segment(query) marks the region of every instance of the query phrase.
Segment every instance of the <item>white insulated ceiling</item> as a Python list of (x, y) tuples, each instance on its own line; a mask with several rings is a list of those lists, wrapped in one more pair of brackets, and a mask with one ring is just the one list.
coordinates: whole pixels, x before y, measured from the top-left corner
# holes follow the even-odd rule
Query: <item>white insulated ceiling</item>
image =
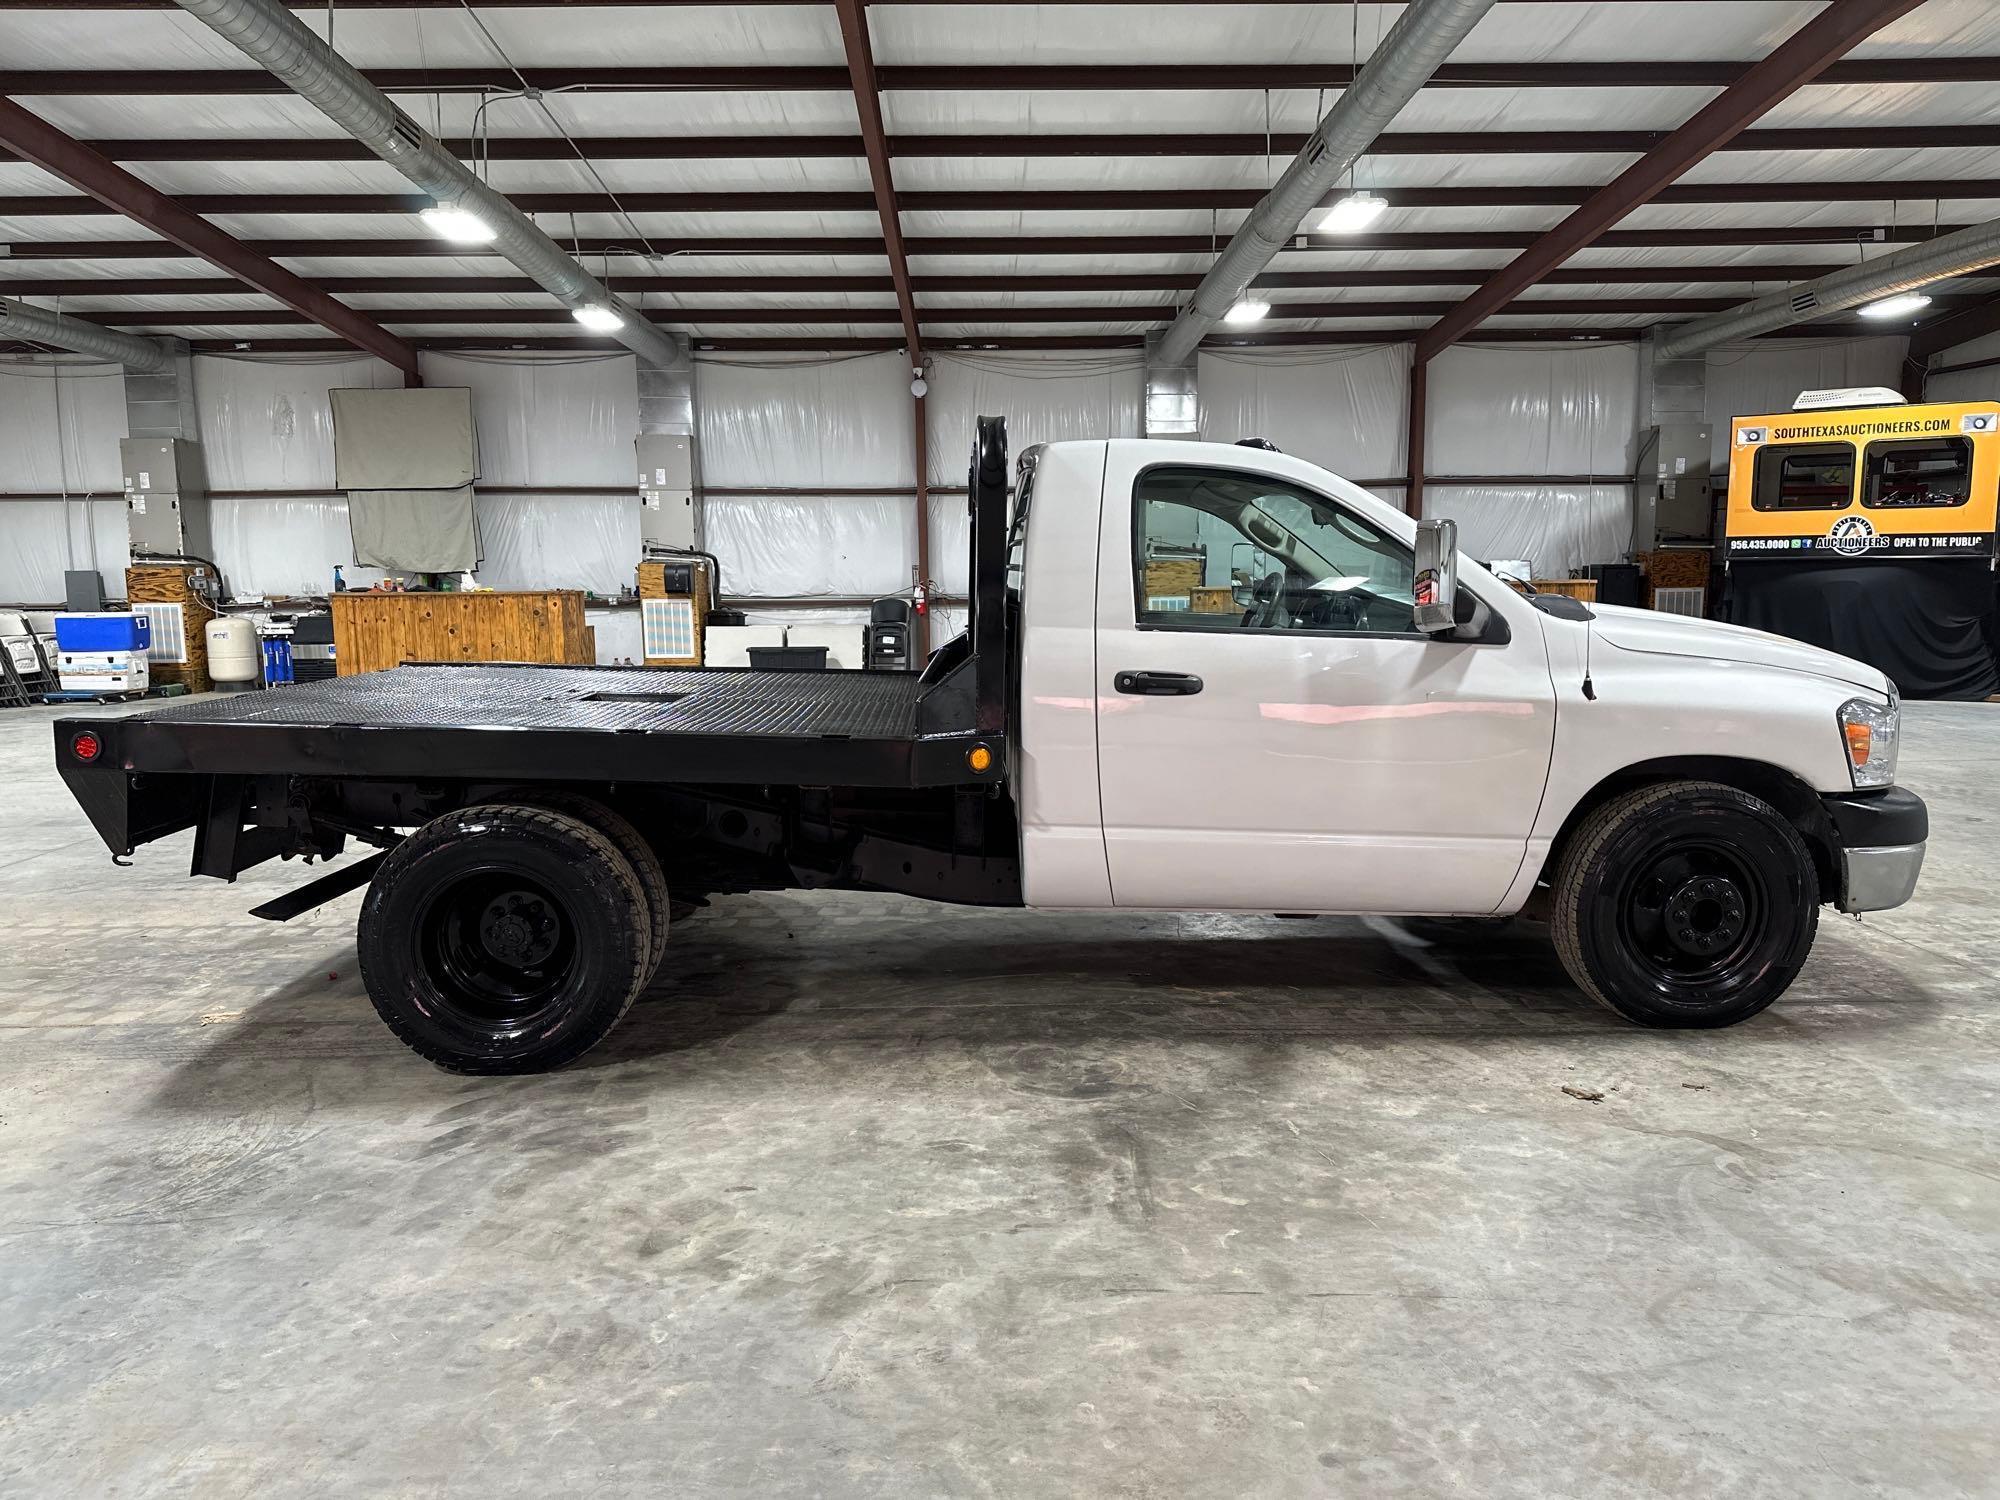
[[(923, 330), (933, 342), (1128, 341), (1161, 326), (1289, 154), (1282, 138), (1308, 130), (1334, 90), (1167, 86), (884, 88), (893, 170)], [(536, 220), (659, 322), (715, 344), (899, 342), (895, 307), (852, 96), (843, 88), (575, 89), (543, 98), (591, 160), (507, 158), (509, 142), (560, 140), (533, 102), (418, 87), (396, 94), (403, 109), (448, 139), (468, 136), (483, 98), (492, 184), (510, 194), (566, 199), (680, 194), (669, 208), (536, 210)], [(288, 94), (127, 92), (121, 72), (249, 68), (248, 60), (178, 9), (25, 9), (0, 7), (0, 66), (17, 103), (79, 140), (109, 143), (125, 167), (403, 336), (425, 342), (578, 340), (580, 329), (500, 259), (435, 249), (397, 174), (374, 159), (321, 159), (353, 148), (316, 110)], [(1981, 221), (2000, 212), (1999, 81), (1809, 84), (1752, 128), (1848, 132), (1840, 143), (1720, 151), (1487, 327), (1604, 333), (1683, 317), (1890, 249), (1867, 235)], [(1636, 151), (1504, 149), (1507, 132), (1664, 132), (1714, 98), (1714, 86), (1427, 87), (1392, 130), (1460, 137), (1457, 148), (1369, 156), (1355, 178), (1391, 201), (1374, 244), (1316, 238), (1273, 263), (1271, 334), (1356, 336), (1421, 329), (1637, 157)], [(1346, 65), (1368, 56), (1401, 7), (1369, 4), (873, 4), (867, 13), (877, 66), (1173, 68), (1223, 64)], [(0, 291), (123, 326), (225, 343), (323, 342), (329, 335), (30, 165), (0, 160)], [(576, 5), (479, 9), (509, 63), (522, 68), (846, 68), (833, 5)], [(1453, 57), (1454, 63), (1747, 65), (1823, 9), (1816, 0), (1500, 0)], [(465, 10), (441, 6), (345, 10), (334, 4), (332, 44), (358, 67), (423, 73), (504, 66)], [(1939, 66), (2000, 56), (2000, 7), (1989, 0), (1930, 0), (1849, 54)], [(1042, 136), (1172, 137), (1224, 133), (1240, 138), (1214, 154), (1159, 154), (1142, 139), (1060, 156), (1031, 149)], [(755, 139), (758, 155), (686, 155), (678, 141)], [(33, 74), (82, 71), (93, 87), (36, 93)], [(275, 143), (324, 143), (289, 160), (229, 160)], [(1962, 143), (1914, 145), (1894, 131), (1958, 130)], [(1987, 296), (1994, 283), (1974, 279), (1940, 288), (1941, 299)], [(982, 136), (978, 154), (950, 154), (952, 136)], [(1403, 201), (1424, 192), (1457, 195), (1443, 205)], [(329, 16), (317, 7), (300, 13), (322, 35)], [(188, 143), (166, 160), (143, 143)], [(1513, 201), (1532, 188), (1560, 201)]]

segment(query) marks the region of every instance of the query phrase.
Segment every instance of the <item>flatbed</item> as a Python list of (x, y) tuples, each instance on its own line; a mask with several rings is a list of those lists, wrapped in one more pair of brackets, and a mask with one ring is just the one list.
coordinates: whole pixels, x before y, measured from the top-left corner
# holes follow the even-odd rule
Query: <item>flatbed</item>
[[(737, 669), (661, 669), (513, 664), (418, 664), (373, 673), (160, 706), (113, 721), (87, 721), (105, 745), (100, 762), (129, 772), (264, 775), (329, 774), (401, 778), (449, 773), (465, 777), (728, 783), (773, 781), (899, 787), (977, 782), (956, 742), (974, 729), (950, 685), (919, 674)], [(63, 721), (58, 741), (86, 721)]]

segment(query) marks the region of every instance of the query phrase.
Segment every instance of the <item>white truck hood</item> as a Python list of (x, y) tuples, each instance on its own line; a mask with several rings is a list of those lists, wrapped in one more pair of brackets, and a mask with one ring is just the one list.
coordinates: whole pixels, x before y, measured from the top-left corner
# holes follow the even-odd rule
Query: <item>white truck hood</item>
[(1890, 682), (1881, 671), (1856, 660), (1781, 636), (1737, 626), (1629, 607), (1591, 604), (1595, 632), (1602, 641), (1620, 649), (1635, 652), (1740, 662), (1806, 673), (1850, 684), (1887, 696)]

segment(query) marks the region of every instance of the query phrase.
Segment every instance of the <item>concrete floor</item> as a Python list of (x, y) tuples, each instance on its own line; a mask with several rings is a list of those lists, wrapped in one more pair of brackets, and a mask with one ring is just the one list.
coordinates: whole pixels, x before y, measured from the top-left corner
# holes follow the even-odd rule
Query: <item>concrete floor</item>
[(0, 1028), (0, 1493), (9, 1496), (1207, 1496), (1956, 1495), (2000, 1493), (2000, 940), (1999, 709), (1912, 706), (1902, 779), (1932, 800), (1931, 866), (1916, 905), (1862, 924), (1830, 918), (1801, 982), (1779, 1007), (1733, 1032), (1674, 1035), (1631, 1030), (1580, 1000), (1533, 936), (1434, 945), (1391, 923), (990, 915), (851, 896), (732, 899), (682, 926), (663, 982), (610, 1042), (566, 1075), (482, 1083), (433, 1072), (378, 1025), (355, 974), (353, 897), (282, 928), (243, 915), (298, 869), (258, 869), (236, 889), (185, 880), (186, 837), (115, 870), (52, 773), (46, 711), (0, 711)]

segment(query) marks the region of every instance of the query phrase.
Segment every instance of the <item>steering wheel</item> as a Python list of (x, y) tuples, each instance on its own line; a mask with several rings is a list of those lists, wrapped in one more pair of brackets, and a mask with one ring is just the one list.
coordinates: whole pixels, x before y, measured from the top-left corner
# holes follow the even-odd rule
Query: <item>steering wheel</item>
[(1243, 623), (1246, 627), (1267, 629), (1284, 627), (1290, 624), (1289, 612), (1285, 605), (1284, 594), (1285, 574), (1280, 570), (1269, 573), (1253, 585), (1254, 606), (1246, 612)]
[(1301, 616), (1301, 624), (1309, 628), (1349, 631), (1358, 631), (1364, 628), (1364, 601), (1346, 592), (1316, 591)]

